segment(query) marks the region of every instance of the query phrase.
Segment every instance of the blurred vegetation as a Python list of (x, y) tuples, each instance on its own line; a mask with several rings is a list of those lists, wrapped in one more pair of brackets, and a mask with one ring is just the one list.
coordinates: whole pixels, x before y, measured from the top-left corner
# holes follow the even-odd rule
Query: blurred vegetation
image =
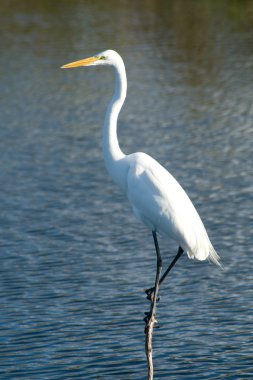
[[(239, 59), (242, 51), (249, 56), (249, 63), (252, 58), (252, 50), (253, 8), (252, 0), (143, 0), (134, 1), (128, 0), (53, 0), (2, 0), (0, 7), (0, 23), (2, 48), (20, 49), (24, 55), (25, 49), (30, 49), (35, 55), (43, 57), (46, 51), (50, 50), (51, 55), (65, 53), (73, 50), (91, 52), (102, 50), (111, 47), (123, 53), (128, 50), (141, 52), (149, 44), (164, 61), (169, 59), (180, 64), (186, 63), (193, 66), (193, 73), (189, 73), (188, 84), (195, 85), (202, 80), (199, 71), (197, 77), (194, 73), (194, 66), (202, 67), (204, 76), (216, 77), (218, 68), (226, 59), (224, 55), (224, 46), (228, 54), (237, 54)], [(168, 44), (171, 50), (177, 53), (172, 57), (168, 57)], [(238, 35), (245, 34), (243, 46)], [(4, 60), (4, 53), (0, 59)]]

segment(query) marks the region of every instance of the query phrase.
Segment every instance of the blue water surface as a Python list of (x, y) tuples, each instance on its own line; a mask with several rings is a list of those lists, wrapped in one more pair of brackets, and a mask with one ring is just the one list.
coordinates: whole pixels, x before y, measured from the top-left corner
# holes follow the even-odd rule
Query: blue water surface
[[(180, 182), (187, 191), (202, 217), (214, 246), (221, 256), (224, 267), (223, 271), (211, 264), (182, 257), (162, 288), (157, 313), (160, 328), (154, 332), (154, 355), (155, 379), (195, 380), (200, 379), (253, 379), (253, 292), (252, 204), (253, 198), (252, 159), (253, 129), (252, 87), (253, 79), (253, 2), (201, 1), (90, 1), (11, 0), (1, 2), (0, 109), (1, 115), (0, 138), (0, 248), (0, 379), (71, 379), (104, 380), (147, 379), (144, 345), (144, 312), (150, 308), (143, 289), (153, 285), (155, 274), (155, 255), (151, 233), (135, 220), (126, 199), (112, 182), (104, 167), (101, 149), (102, 128), (105, 110), (113, 91), (113, 74), (110, 68), (93, 68), (68, 71), (60, 70), (61, 65), (113, 47), (125, 60), (128, 78), (128, 97), (119, 119), (119, 141), (124, 152), (144, 151), (159, 160)], [(177, 248), (174, 242), (161, 238), (160, 243), (165, 265), (175, 255)]]

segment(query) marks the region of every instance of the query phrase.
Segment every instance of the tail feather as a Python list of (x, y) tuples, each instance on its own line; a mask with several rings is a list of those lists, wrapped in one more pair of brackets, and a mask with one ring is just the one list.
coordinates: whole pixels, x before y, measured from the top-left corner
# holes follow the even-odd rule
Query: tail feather
[(215, 264), (221, 268), (223, 268), (222, 265), (221, 260), (219, 256), (213, 247), (211, 243), (210, 244), (209, 250), (209, 254), (208, 258)]

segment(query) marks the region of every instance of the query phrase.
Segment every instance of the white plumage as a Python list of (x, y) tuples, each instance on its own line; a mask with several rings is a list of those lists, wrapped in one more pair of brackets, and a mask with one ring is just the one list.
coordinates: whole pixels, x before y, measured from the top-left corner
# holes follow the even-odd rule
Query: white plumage
[(216, 264), (220, 266), (218, 254), (215, 251), (210, 241), (205, 228), (195, 208), (186, 193), (177, 181), (166, 169), (150, 156), (144, 153), (134, 153), (126, 156), (121, 150), (118, 143), (117, 134), (117, 119), (122, 106), (125, 100), (127, 87), (127, 83), (124, 63), (119, 54), (112, 50), (108, 50), (93, 57), (68, 64), (62, 67), (67, 68), (80, 66), (103, 65), (109, 65), (114, 67), (116, 76), (115, 89), (114, 95), (107, 109), (103, 135), (103, 148), (105, 163), (109, 173), (113, 179), (125, 193), (131, 205), (136, 218), (142, 222), (155, 233), (157, 232), (168, 237), (175, 240), (178, 245), (187, 253), (190, 258), (196, 258), (199, 260), (204, 260), (208, 258)]
[(143, 153), (136, 153), (127, 157), (129, 165), (129, 169), (127, 177), (127, 196), (133, 208), (135, 216), (152, 230), (169, 237), (175, 240), (187, 253), (190, 258), (195, 258), (202, 260), (209, 258), (218, 265), (218, 257), (214, 250), (206, 232), (205, 228), (196, 210), (185, 191), (171, 174), (153, 158)]

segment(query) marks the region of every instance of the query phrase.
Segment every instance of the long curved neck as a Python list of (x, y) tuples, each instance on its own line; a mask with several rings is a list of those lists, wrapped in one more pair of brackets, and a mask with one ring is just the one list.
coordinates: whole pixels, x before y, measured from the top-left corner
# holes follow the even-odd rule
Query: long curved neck
[(115, 88), (113, 97), (110, 103), (107, 108), (103, 133), (103, 153), (106, 166), (108, 171), (114, 180), (121, 188), (125, 186), (122, 184), (124, 173), (121, 169), (121, 162), (125, 155), (121, 150), (119, 146), (117, 135), (117, 121), (119, 113), (122, 107), (126, 97), (127, 85), (127, 80), (126, 76), (125, 67), (122, 59), (120, 57), (114, 66), (115, 70)]

